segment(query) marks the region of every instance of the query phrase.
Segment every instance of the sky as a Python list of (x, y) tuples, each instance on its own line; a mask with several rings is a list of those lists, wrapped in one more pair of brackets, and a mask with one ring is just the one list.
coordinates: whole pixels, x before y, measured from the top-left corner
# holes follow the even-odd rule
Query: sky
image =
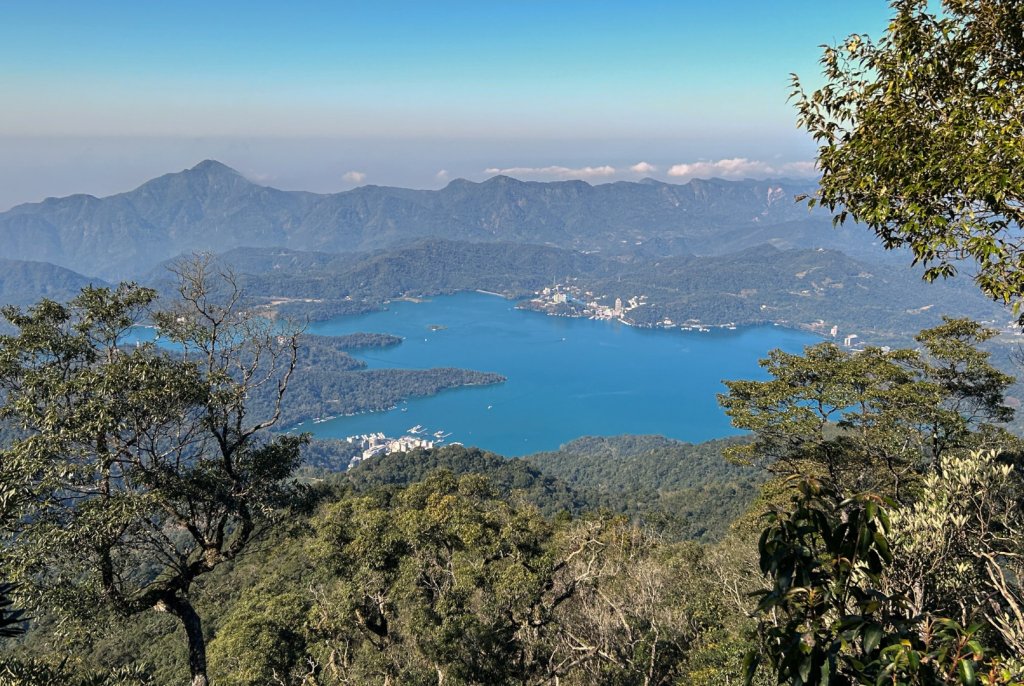
[(534, 181), (579, 178), (595, 183), (651, 177), (680, 183), (695, 176), (729, 178), (813, 175), (814, 144), (795, 127), (794, 109), (787, 101), (791, 71), (814, 85), (821, 43), (835, 43), (854, 32), (880, 35), (888, 19), (888, 3), (874, 0), (677, 1), (643, 0), (463, 0), (339, 2), (38, 0), (0, 3), (0, 207), (78, 192), (104, 195), (130, 189), (159, 174), (188, 168), (206, 158), (218, 159), (261, 184), (330, 193), (366, 184), (437, 188), (458, 177), (480, 181), (499, 172)]

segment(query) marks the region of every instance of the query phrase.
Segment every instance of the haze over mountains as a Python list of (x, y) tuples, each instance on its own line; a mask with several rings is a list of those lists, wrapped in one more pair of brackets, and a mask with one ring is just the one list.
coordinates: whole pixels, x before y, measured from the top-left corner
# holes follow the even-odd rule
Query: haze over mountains
[(193, 251), (219, 252), (239, 247), (275, 247), (332, 252), (364, 251), (386, 247), (425, 236), (465, 241), (533, 243), (613, 255), (669, 256), (721, 254), (766, 243), (782, 248), (835, 247), (855, 257), (881, 253), (862, 229), (829, 230), (825, 213), (811, 213), (793, 197), (811, 190), (806, 184), (781, 181), (695, 180), (680, 186), (651, 180), (593, 185), (580, 181), (524, 182), (500, 175), (480, 184), (457, 179), (438, 192), (374, 186), (328, 195), (274, 189), (253, 183), (223, 164), (208, 159), (188, 170), (158, 177), (131, 191), (103, 198), (77, 194), (19, 206), (0, 214), (0, 236), (7, 258), (48, 262), (110, 280), (140, 275), (170, 257)]
[[(155, 285), (168, 278), (167, 262), (195, 252), (214, 252), (240, 276), (252, 303), (289, 317), (314, 320), (377, 309), (390, 299), (480, 289), (524, 300), (556, 282), (603, 306), (645, 295), (643, 304), (630, 310), (628, 322), (641, 326), (665, 326), (667, 322), (720, 326), (776, 323), (827, 333), (836, 325), (839, 339), (854, 331), (875, 341), (895, 341), (941, 321), (940, 314), (968, 316), (998, 324), (1006, 319), (1001, 308), (982, 297), (965, 278), (930, 286), (873, 242), (871, 233), (857, 226), (834, 230), (828, 213), (808, 210), (793, 198), (814, 188), (798, 182), (699, 180), (677, 185), (650, 180), (593, 185), (580, 181), (524, 182), (500, 175), (479, 184), (459, 179), (438, 191), (369, 186), (334, 194), (283, 191), (255, 184), (221, 163), (208, 160), (184, 171), (160, 176), (131, 191), (104, 198), (76, 195), (22, 205), (0, 214), (0, 244), (5, 246), (0, 302), (27, 304), (44, 297), (68, 299), (84, 284), (132, 279)], [(540, 305), (547, 312), (584, 317), (589, 310), (575, 304), (553, 309)], [(899, 306), (887, 294), (902, 293)]]

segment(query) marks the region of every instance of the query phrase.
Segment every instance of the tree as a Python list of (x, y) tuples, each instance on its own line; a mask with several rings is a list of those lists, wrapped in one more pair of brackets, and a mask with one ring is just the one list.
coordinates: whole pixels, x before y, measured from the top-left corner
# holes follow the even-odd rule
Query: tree
[(870, 493), (846, 499), (822, 483), (809, 479), (801, 482), (790, 506), (770, 513), (759, 543), (760, 567), (773, 583), (758, 603), (760, 649), (748, 654), (747, 680), (750, 684), (760, 661), (768, 661), (780, 685), (885, 684), (912, 686), (1019, 684), (1020, 673), (997, 653), (985, 648), (980, 639), (981, 625), (963, 626), (941, 613), (916, 613), (900, 588), (887, 588), (886, 574), (898, 555), (910, 553), (892, 547), (889, 509), (898, 506)]
[(795, 74), (792, 79), (800, 126), (810, 132), (819, 146), (817, 160), (821, 174), (820, 189), (811, 202), (834, 210), (837, 224), (850, 219), (864, 223), (881, 238), (886, 248), (909, 247), (915, 263), (923, 263), (927, 280), (956, 274), (960, 259), (976, 263), (976, 283), (987, 295), (1020, 308), (1024, 291), (1024, 17), (1024, 6), (1016, 0), (943, 0), (940, 12), (924, 0), (893, 0), (894, 16), (880, 41), (853, 34), (840, 46), (826, 47), (821, 61), (825, 84), (808, 95)]
[[(532, 506), (503, 499), (479, 473), (458, 477), (439, 469), (420, 482), (399, 488), (386, 487), (325, 502), (302, 530), (304, 538), (283, 541), (263, 562), (266, 572), (242, 594), (220, 625), (211, 647), (211, 674), (225, 684), (476, 684), (520, 686), (603, 684), (653, 686), (681, 683), (684, 661), (698, 649), (716, 649), (707, 642), (729, 638), (722, 629), (722, 601), (707, 587), (708, 569), (702, 546), (693, 542), (672, 544), (621, 517), (597, 516), (571, 521), (546, 522)], [(692, 667), (705, 673), (722, 665), (716, 654)]]
[[(16, 467), (5, 460), (0, 460), (0, 530), (8, 529), (15, 512), (20, 509), (21, 503), (26, 494), (15, 486)], [(0, 638), (8, 638), (24, 634), (24, 626), (26, 619), (24, 610), (16, 608), (13, 596), (15, 589), (14, 585), (0, 579)]]
[(568, 526), (558, 536), (565, 562), (558, 576), (572, 580), (562, 586), (573, 589), (575, 595), (556, 609), (552, 631), (548, 631), (550, 658), (556, 683), (583, 684), (615, 684), (621, 686), (654, 686), (683, 683), (688, 659), (713, 635), (721, 634), (722, 604), (708, 584), (710, 573), (703, 548), (697, 543), (666, 544), (652, 530), (641, 528), (620, 517), (609, 519), (585, 519)]
[(906, 502), (925, 465), (952, 448), (978, 447), (983, 442), (996, 446), (1013, 446), (1013, 438), (994, 424), (1012, 419), (1013, 411), (1003, 404), (1004, 392), (1014, 379), (996, 370), (978, 346), (996, 333), (968, 320), (947, 319), (942, 325), (919, 333), (920, 350), (870, 348), (850, 353), (829, 342), (808, 346), (801, 356), (774, 350), (760, 363), (773, 377), (767, 381), (726, 381), (728, 392), (718, 397), (735, 427), (754, 432), (755, 441), (727, 449), (726, 454), (738, 460), (760, 460), (779, 476), (814, 475), (842, 493), (851, 494), (869, 489)]
[(537, 683), (536, 673), (548, 669), (547, 663), (535, 654), (533, 636), (547, 626), (552, 608), (573, 595), (552, 581), (554, 562), (544, 549), (551, 528), (532, 507), (519, 508), (496, 498), (492, 487), (481, 475), (471, 474), (457, 478), (443, 469), (387, 498), (379, 493), (343, 500), (326, 507), (313, 523), (318, 536), (311, 549), (319, 568), (327, 572), (313, 608), (316, 641), (312, 651), (323, 670), (326, 683), (416, 683), (515, 684)]
[(956, 452), (943, 455), (925, 477), (919, 499), (910, 506), (892, 512), (892, 547), (898, 558), (887, 573), (888, 585), (901, 589), (913, 614), (940, 612), (955, 618), (963, 624), (979, 622), (993, 629), (991, 642), (1005, 653), (1024, 657), (1024, 514), (1020, 507), (1024, 486), (1019, 469), (1010, 455), (997, 455), (992, 451), (974, 451), (961, 454)]
[(14, 601), (11, 596), (15, 588), (11, 583), (0, 583), (0, 638), (7, 638), (17, 636), (24, 633), (23, 623), (27, 619), (24, 615), (24, 611), (19, 609), (14, 608)]
[[(264, 432), (276, 422), (295, 362), (297, 333), (283, 332), (240, 308), (240, 294), (229, 274), (213, 272), (209, 260), (199, 259), (178, 265), (179, 301), (168, 311), (155, 310), (156, 292), (127, 283), (112, 289), (88, 287), (67, 305), (45, 300), (26, 311), (7, 307), (2, 313), (19, 330), (16, 335), (0, 337), (0, 416), (18, 425), (24, 435), (3, 452), (3, 464), (13, 468), (17, 486), (28, 494), (4, 542), (3, 561), (17, 582), (33, 592), (31, 600), (72, 621), (97, 619), (105, 609), (127, 616), (152, 609), (173, 614), (185, 629), (193, 685), (206, 685), (206, 651), (202, 623), (191, 602), (190, 591), (197, 578), (240, 555), (272, 520), (271, 514), (289, 493), (288, 478), (298, 464), (302, 437), (265, 437)], [(150, 343), (127, 344), (132, 328), (148, 316), (171, 343), (162, 348)], [(246, 409), (251, 395), (267, 392), (272, 398), (270, 416), (252, 419)]]

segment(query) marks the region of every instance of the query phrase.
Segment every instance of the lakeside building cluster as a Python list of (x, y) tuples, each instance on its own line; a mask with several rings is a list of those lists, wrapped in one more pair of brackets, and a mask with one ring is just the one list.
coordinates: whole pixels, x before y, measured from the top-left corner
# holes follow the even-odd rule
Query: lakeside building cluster
[[(631, 311), (648, 304), (647, 296), (641, 295), (628, 298), (625, 302), (619, 297), (615, 298), (613, 307), (598, 302), (605, 296), (598, 296), (575, 285), (559, 283), (543, 289), (525, 304), (527, 308), (556, 316), (583, 317), (601, 320), (614, 320), (630, 326), (638, 325), (629, 315)], [(796, 328), (804, 329), (835, 340), (848, 350), (861, 350), (867, 343), (855, 333), (840, 332), (838, 325), (831, 325), (822, 320), (809, 323), (797, 324)], [(656, 323), (639, 325), (658, 328), (677, 328), (684, 331), (708, 332), (714, 329), (736, 330), (737, 326), (734, 321), (721, 324), (706, 324), (694, 318), (678, 322), (666, 317)], [(768, 309), (766, 305), (761, 305), (762, 310)]]
[(650, 304), (646, 295), (633, 296), (624, 301), (620, 297), (616, 297), (613, 305), (609, 306), (599, 301), (607, 296), (596, 295), (571, 284), (555, 284), (536, 293), (534, 298), (526, 302), (526, 308), (556, 316), (585, 317), (592, 319), (617, 321), (626, 325), (644, 328), (678, 328), (684, 331), (694, 331), (707, 332), (714, 328), (736, 329), (735, 323), (731, 322), (721, 325), (706, 325), (696, 319), (690, 319), (683, 322), (676, 322), (667, 317), (655, 323), (639, 323), (629, 314), (637, 309)]
[(576, 286), (565, 284), (556, 284), (537, 293), (535, 298), (528, 301), (532, 308), (551, 314), (569, 316), (580, 316), (604, 320), (616, 320), (629, 325), (635, 325), (628, 313), (647, 303), (647, 296), (643, 295), (631, 297), (624, 302), (621, 298), (616, 298), (612, 306), (602, 304), (593, 292), (584, 290)]
[(351, 469), (363, 461), (375, 457), (400, 452), (406, 452), (418, 448), (429, 449), (434, 447), (435, 442), (415, 435), (404, 435), (398, 438), (391, 438), (381, 432), (346, 437), (347, 443), (361, 449), (361, 453), (353, 457), (347, 467)]

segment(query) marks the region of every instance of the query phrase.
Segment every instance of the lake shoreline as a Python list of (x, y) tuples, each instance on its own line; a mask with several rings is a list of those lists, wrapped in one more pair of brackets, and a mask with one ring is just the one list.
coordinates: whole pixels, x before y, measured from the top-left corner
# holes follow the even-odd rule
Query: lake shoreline
[(403, 337), (402, 345), (368, 354), (352, 353), (371, 368), (409, 368), (454, 367), (490, 370), (507, 378), (504, 384), (453, 388), (431, 396), (415, 398), (385, 411), (367, 412), (319, 423), (313, 429), (314, 436), (332, 439), (379, 431), (394, 436), (410, 425), (443, 426), (453, 434), (451, 440), (512, 456), (552, 449), (582, 435), (657, 434), (691, 443), (736, 434), (714, 399), (726, 378), (759, 378), (764, 375), (757, 362), (777, 346), (794, 353), (821, 339), (808, 333), (779, 326), (723, 328), (704, 333), (632, 326), (613, 321), (569, 317), (531, 316), (506, 297), (492, 293), (464, 292), (430, 298), (427, 302), (392, 301), (387, 310), (312, 323), (310, 334), (341, 335), (357, 331), (373, 331)]

